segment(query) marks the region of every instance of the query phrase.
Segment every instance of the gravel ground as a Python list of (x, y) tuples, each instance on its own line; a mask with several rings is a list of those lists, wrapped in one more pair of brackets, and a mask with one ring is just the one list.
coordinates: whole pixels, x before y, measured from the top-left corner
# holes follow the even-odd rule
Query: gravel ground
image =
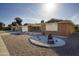
[(10, 54), (10, 55), (17, 56), (15, 55), (22, 56), (58, 56), (56, 55), (61, 56), (79, 56), (79, 33), (74, 33), (76, 34), (73, 34), (66, 39), (64, 39), (66, 42), (66, 46), (57, 48), (45, 48), (36, 46), (31, 44), (28, 40), (29, 36), (23, 35), (6, 35), (2, 36), (4, 43), (5, 43), (8, 50)]
[(52, 49), (40, 47), (33, 45), (28, 41), (29, 36), (23, 35), (4, 35), (6, 36), (2, 36), (4, 42), (10, 54), (10, 55), (15, 56), (45, 56), (58, 55), (53, 51), (52, 50)]

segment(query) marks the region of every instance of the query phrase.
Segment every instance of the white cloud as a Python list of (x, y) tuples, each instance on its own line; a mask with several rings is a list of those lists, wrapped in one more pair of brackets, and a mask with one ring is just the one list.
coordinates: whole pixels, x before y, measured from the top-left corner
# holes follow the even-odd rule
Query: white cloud
[(40, 23), (41, 21), (41, 19), (34, 18), (28, 17), (24, 18), (23, 19), (23, 24), (26, 23)]

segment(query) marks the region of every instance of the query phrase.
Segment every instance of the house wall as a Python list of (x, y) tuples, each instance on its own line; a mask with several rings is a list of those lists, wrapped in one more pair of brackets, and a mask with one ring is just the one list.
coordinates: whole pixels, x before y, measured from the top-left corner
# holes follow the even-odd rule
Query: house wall
[(50, 24), (46, 24), (46, 29), (45, 34), (49, 34), (58, 35), (67, 36), (75, 32), (75, 30), (74, 25), (73, 25), (70, 23), (48, 23)]
[(28, 26), (28, 31), (31, 32), (40, 32), (41, 31), (41, 27), (39, 26)]
[(22, 31), (25, 32), (25, 31), (28, 32), (28, 26), (22, 26)]
[(60, 35), (67, 36), (75, 32), (75, 29), (73, 24), (69, 23), (64, 23), (60, 22), (62, 23), (42, 23), (38, 25), (35, 24), (35, 25), (21, 26), (15, 27), (17, 26), (11, 28), (15, 28), (15, 30), (17, 30), (21, 31), (22, 29), (22, 31), (35, 32), (39, 32), (47, 34), (51, 34), (49, 33), (56, 35)]
[(75, 32), (74, 25), (73, 25), (69, 23), (59, 23), (58, 26), (59, 31), (58, 31), (60, 36), (61, 35), (67, 36)]
[(45, 23), (41, 23), (41, 32), (45, 32), (46, 30), (46, 24)]
[(11, 29), (11, 31), (22, 31), (22, 27), (20, 26), (12, 26)]
[(46, 31), (58, 31), (58, 23), (47, 23), (46, 26)]

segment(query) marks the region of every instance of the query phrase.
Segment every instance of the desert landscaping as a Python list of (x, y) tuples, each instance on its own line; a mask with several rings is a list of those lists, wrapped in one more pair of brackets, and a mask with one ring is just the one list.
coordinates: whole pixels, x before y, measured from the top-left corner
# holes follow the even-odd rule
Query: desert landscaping
[[(62, 39), (66, 41), (66, 45), (62, 47), (48, 48), (37, 46), (30, 43), (28, 39), (30, 36), (28, 35), (16, 35), (6, 34), (2, 35), (4, 34), (0, 35), (9, 53), (9, 55), (14, 56), (70, 56), (79, 55), (79, 42), (78, 44), (79, 40), (79, 33), (77, 33), (79, 32), (75, 33), (71, 35), (67, 38), (64, 38)], [(5, 53), (4, 55), (6, 55)]]

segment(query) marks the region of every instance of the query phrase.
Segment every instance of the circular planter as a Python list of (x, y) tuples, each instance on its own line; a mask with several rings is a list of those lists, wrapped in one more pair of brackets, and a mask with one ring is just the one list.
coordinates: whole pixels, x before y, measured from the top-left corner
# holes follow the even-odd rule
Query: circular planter
[[(67, 43), (62, 39), (54, 37), (53, 40), (54, 38), (54, 44), (49, 44), (45, 42), (46, 43), (42, 42), (40, 42), (42, 41), (37, 38), (33, 39), (35, 38), (30, 38), (29, 41), (33, 44), (38, 46), (47, 47), (61, 47), (65, 45)], [(38, 40), (35, 40), (36, 39)]]

